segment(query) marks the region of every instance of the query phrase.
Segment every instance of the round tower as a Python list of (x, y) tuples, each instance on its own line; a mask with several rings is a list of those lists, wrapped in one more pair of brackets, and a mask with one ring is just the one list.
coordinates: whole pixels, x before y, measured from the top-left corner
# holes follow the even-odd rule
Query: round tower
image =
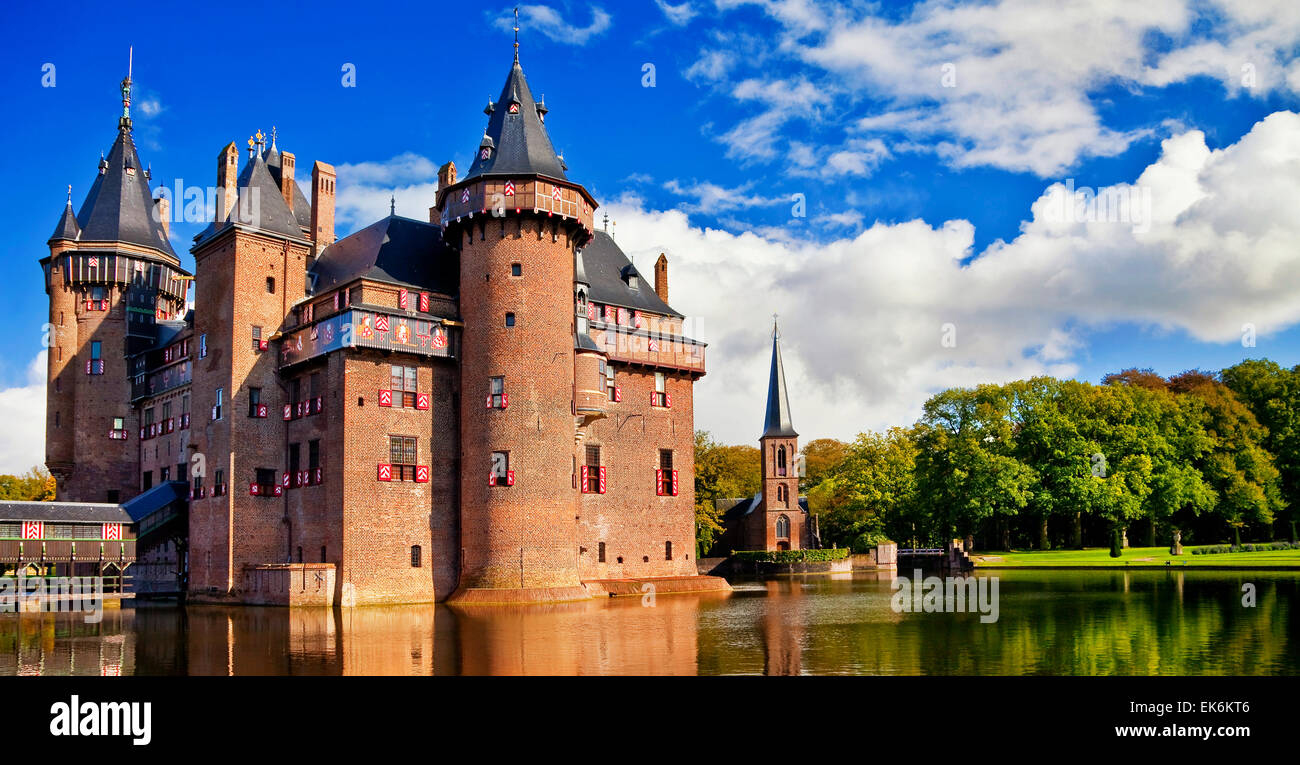
[(516, 56), (498, 102), (488, 105), (489, 125), (467, 175), (439, 191), (438, 206), (447, 242), (460, 249), (460, 308), (464, 326), (461, 365), (461, 574), (453, 601), (491, 603), (569, 600), (588, 597), (578, 575), (577, 495), (575, 462), (574, 313), (575, 250), (591, 238), (594, 201), (584, 188), (569, 181), (544, 128), (545, 108), (535, 102)]

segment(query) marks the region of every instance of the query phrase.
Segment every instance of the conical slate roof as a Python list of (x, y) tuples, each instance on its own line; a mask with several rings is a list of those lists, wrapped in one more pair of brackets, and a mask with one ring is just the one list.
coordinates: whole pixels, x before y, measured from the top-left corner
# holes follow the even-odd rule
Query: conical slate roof
[(489, 106), (489, 122), (484, 138), (476, 152), (474, 162), (464, 179), (482, 176), (511, 176), (535, 174), (559, 180), (567, 180), (564, 169), (547, 134), (543, 120), (518, 60), (516, 58), (497, 103)]
[(766, 412), (762, 437), (798, 437), (797, 432), (793, 429), (788, 394), (785, 379), (779, 341), (779, 332), (774, 331), (772, 356)]
[(76, 217), (83, 241), (125, 242), (154, 249), (171, 257), (176, 257), (160, 222), (154, 216), (154, 202), (146, 173), (138, 157), (128, 123), (119, 127), (118, 135), (106, 159), (101, 161), (100, 172)]
[(300, 239), (305, 236), (294, 213), (290, 211), (284, 200), (280, 189), (260, 152), (254, 151), (237, 179), (237, 199), (225, 221), (219, 224), (211, 224), (195, 238), (200, 242), (209, 238), (228, 223), (236, 223)]
[(50, 239), (52, 240), (63, 239), (75, 240), (79, 238), (81, 232), (73, 212), (71, 200), (69, 198), (62, 215)]

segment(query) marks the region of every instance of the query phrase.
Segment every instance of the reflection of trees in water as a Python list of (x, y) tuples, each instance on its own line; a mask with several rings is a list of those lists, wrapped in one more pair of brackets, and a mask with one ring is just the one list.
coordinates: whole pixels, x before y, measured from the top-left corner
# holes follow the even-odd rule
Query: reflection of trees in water
[[(977, 614), (896, 614), (890, 607), (892, 589), (888, 578), (786, 577), (767, 582), (738, 583), (735, 593), (660, 595), (649, 608), (638, 598), (526, 607), (370, 607), (336, 611), (274, 608), (144, 605), (134, 610), (106, 610), (100, 624), (85, 624), (80, 614), (0, 614), (0, 675), (133, 673), (146, 674), (759, 674), (1300, 674), (1300, 610), (1295, 608), (1300, 580), (1291, 573), (1166, 571), (1001, 571), (999, 621), (982, 625)], [(1256, 607), (1242, 607), (1241, 585), (1256, 584)]]

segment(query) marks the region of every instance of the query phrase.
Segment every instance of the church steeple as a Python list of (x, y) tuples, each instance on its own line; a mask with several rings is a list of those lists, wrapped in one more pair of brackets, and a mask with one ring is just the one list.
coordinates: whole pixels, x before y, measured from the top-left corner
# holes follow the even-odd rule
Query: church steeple
[(772, 354), (763, 438), (789, 438), (798, 436), (792, 425), (788, 393), (785, 380), (780, 345), (780, 335), (779, 328), (774, 317)]

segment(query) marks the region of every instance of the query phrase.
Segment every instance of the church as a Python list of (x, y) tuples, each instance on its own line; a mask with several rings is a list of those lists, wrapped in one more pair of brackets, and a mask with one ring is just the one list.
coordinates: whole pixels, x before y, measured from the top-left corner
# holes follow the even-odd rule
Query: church
[[(54, 335), (49, 352), (46, 464), (56, 479), (58, 501), (123, 504), (134, 516), (140, 560), (171, 561), (177, 591), (196, 601), (334, 606), (445, 601), (478, 604), (568, 601), (623, 594), (653, 583), (658, 591), (728, 589), (725, 580), (695, 575), (693, 384), (705, 374), (705, 344), (684, 332), (684, 315), (669, 303), (668, 259), (662, 254), (647, 279), (594, 219), (598, 203), (552, 148), (546, 104), (535, 99), (520, 63), (517, 39), (514, 58), (463, 176), (451, 161), (442, 166), (427, 221), (390, 215), (337, 240), (335, 234), (336, 168), (322, 160), (303, 168), (275, 133), (223, 144), (215, 156), (216, 213), (190, 245), (195, 273), (185, 270), (170, 241), (168, 199), (154, 193), (133, 139), (128, 72), (115, 137), (78, 211), (69, 198), (41, 260)], [(786, 423), (774, 426), (772, 446), (788, 451), (770, 489), (790, 496), (794, 435)]]
[(762, 433), (759, 440), (761, 460), (761, 489), (753, 497), (717, 500), (717, 508), (722, 511), (723, 532), (713, 545), (713, 555), (726, 556), (732, 551), (749, 550), (777, 551), (811, 549), (819, 547), (816, 517), (810, 515), (807, 499), (799, 495), (799, 480), (804, 467), (798, 451), (798, 433), (794, 430), (781, 352), (779, 327), (774, 322), (767, 399)]

